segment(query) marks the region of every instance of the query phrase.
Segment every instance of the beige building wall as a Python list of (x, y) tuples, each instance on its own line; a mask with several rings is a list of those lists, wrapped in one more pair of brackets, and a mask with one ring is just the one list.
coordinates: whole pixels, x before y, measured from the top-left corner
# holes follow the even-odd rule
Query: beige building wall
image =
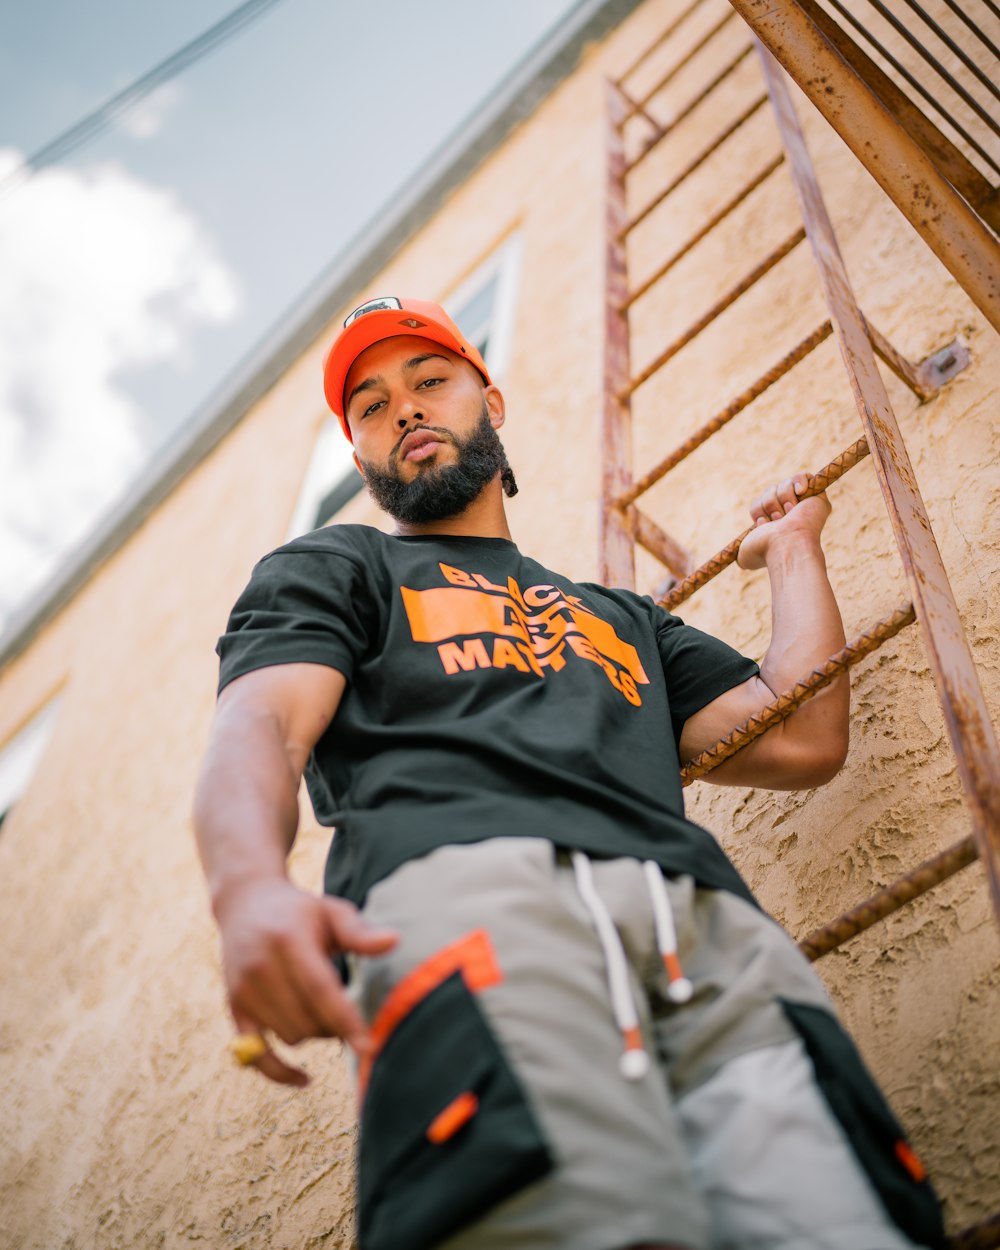
[[(283, 540), (316, 434), (325, 417), (319, 378), (324, 334), (0, 676), (0, 745), (55, 691), (63, 693), (56, 729), (34, 782), (0, 830), (0, 899), (6, 938), (0, 973), (0, 1245), (26, 1250), (184, 1246), (351, 1247), (354, 1090), (339, 1043), (311, 1043), (299, 1051), (315, 1080), (307, 1092), (284, 1091), (232, 1066), (214, 935), (188, 824), (190, 796), (213, 704), (216, 637), (256, 558)], [(680, 9), (679, 0), (649, 0), (604, 41), (443, 207), (355, 302), (375, 292), (444, 297), (515, 228), (523, 240), (504, 440), (522, 489), (509, 512), (521, 548), (576, 580), (597, 577), (603, 275), (604, 76), (619, 73)], [(818, 966), (944, 1195), (953, 1230), (995, 1211), (1000, 1171), (999, 943), (979, 869), (975, 865)], [(799, 795), (693, 786), (688, 810), (719, 836), (767, 907), (800, 936), (970, 829), (919, 634), (911, 628), (855, 671), (852, 751), (844, 772), (824, 789)], [(867, 316), (913, 360), (961, 334), (973, 365), (926, 406), (890, 378), (889, 385), (994, 714), (1000, 705), (1000, 649), (996, 616), (1000, 560), (1000, 439), (995, 413), (1000, 368), (996, 336), (823, 122), (800, 105), (848, 266)], [(743, 528), (746, 502), (781, 475), (823, 464), (861, 433), (846, 378), (831, 342), (651, 492), (648, 511), (700, 559)], [(651, 465), (825, 317), (808, 249), (803, 245), (636, 395), (636, 465)], [(781, 170), (636, 309), (633, 362), (642, 366), (796, 224), (787, 175)], [(850, 637), (908, 597), (870, 463), (833, 488), (828, 557)], [(765, 109), (635, 234), (631, 268), (639, 279), (778, 149), (775, 129)], [(730, 570), (680, 613), (758, 657), (767, 643), (767, 593), (761, 577)], [(655, 152), (632, 190), (636, 207), (760, 87), (753, 60)], [(680, 76), (660, 104), (665, 117), (746, 34), (733, 22), (704, 60)], [(308, 814), (291, 866), (299, 882), (318, 888), (326, 838)], [(689, 44), (724, 10), (709, 0), (685, 37)], [(638, 589), (650, 590), (663, 571), (641, 559)], [(357, 498), (341, 519), (373, 521), (370, 504)], [(650, 76), (684, 48), (676, 41), (648, 64)]]

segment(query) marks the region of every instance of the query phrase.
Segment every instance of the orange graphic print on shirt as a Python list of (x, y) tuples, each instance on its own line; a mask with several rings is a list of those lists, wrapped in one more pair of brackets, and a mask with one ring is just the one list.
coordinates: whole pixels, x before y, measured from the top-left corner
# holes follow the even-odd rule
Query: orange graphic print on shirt
[(619, 638), (612, 626), (595, 615), (577, 596), (566, 595), (554, 585), (531, 586), (523, 591), (511, 576), (505, 586), (496, 585), (480, 574), (471, 574), (441, 562), (439, 566), (449, 585), (425, 590), (400, 589), (414, 642), (435, 644), (445, 673), (451, 675), (476, 669), (510, 667), (538, 677), (562, 671), (569, 654), (594, 663), (632, 706), (642, 705), (637, 686), (649, 683), (635, 647)]

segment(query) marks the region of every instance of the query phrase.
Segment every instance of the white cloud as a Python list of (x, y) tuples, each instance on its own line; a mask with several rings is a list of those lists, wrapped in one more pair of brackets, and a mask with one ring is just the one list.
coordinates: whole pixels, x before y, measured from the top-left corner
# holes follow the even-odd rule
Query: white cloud
[[(173, 195), (141, 181), (113, 163), (81, 171), (45, 169), (0, 203), (0, 486), (0, 628), (9, 609), (49, 576), (60, 556), (75, 544), (142, 465), (144, 451), (137, 435), (137, 408), (116, 379), (121, 370), (179, 357), (198, 324), (226, 321), (238, 310), (236, 282), (197, 223)], [(0, 178), (20, 161), (19, 153), (0, 149)]]

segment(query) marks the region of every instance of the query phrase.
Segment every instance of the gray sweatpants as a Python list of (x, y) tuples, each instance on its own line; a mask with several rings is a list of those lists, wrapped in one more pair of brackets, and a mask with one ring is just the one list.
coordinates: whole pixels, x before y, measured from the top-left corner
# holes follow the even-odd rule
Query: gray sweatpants
[[(715, 1250), (896, 1250), (913, 1245), (892, 1222), (813, 1080), (812, 1067), (779, 999), (829, 1008), (826, 993), (808, 964), (778, 925), (736, 895), (697, 889), (689, 878), (666, 880), (683, 972), (694, 988), (690, 1002), (671, 1002), (663, 958), (657, 945), (649, 887), (639, 862), (628, 859), (592, 861), (593, 883), (621, 939), (644, 1046), (653, 1061), (637, 1080), (621, 1075), (622, 1031), (612, 1009), (607, 956), (567, 856), (542, 839), (510, 838), (442, 849), (405, 865), (372, 889), (364, 911), (370, 922), (399, 930), (401, 943), (383, 958), (359, 960), (357, 985), (362, 1007), (382, 1043), (435, 979), (457, 969), (464, 977), (524, 1096), (528, 1111), (550, 1155), (551, 1167), (433, 1241), (444, 1250), (612, 1250), (648, 1242)], [(454, 1142), (455, 1160), (479, 1102), (465, 1093), (427, 1131), (432, 1143)], [(435, 1079), (433, 1027), (412, 1055), (398, 1049), (391, 1062), (427, 1067), (427, 1082)], [(490, 948), (492, 972), (465, 970), (460, 953), (469, 934)], [(432, 1160), (422, 1187), (441, 1185), (441, 1202), (449, 1202), (448, 1177)], [(480, 1183), (455, 1170), (452, 1189)], [(411, 1246), (405, 1228), (398, 1232), (398, 1246)], [(381, 1060), (372, 1065), (372, 1091)]]

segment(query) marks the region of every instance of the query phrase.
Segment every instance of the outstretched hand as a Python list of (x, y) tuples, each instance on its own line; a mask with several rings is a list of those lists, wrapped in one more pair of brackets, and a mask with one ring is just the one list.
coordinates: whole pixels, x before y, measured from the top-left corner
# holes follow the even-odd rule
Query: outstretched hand
[[(392, 948), (398, 939), (391, 930), (371, 928), (353, 904), (341, 899), (317, 896), (296, 888), (287, 878), (246, 882), (217, 907), (226, 986), (233, 1018), (240, 1033), (271, 1031), (290, 1046), (309, 1038), (342, 1037), (357, 1053), (365, 1053), (369, 1044), (365, 1023), (332, 964), (330, 957), (347, 951), (375, 956)], [(255, 1064), (264, 1076), (279, 1083), (303, 1086), (310, 1080), (304, 1070), (287, 1064), (270, 1048)]]
[(803, 500), (798, 497), (807, 489), (807, 473), (800, 472), (774, 486), (751, 505), (750, 514), (754, 527), (741, 544), (737, 559), (739, 566), (748, 570), (759, 569), (766, 565), (768, 555), (774, 544), (790, 540), (812, 542), (818, 546), (821, 532), (832, 509), (824, 493)]

